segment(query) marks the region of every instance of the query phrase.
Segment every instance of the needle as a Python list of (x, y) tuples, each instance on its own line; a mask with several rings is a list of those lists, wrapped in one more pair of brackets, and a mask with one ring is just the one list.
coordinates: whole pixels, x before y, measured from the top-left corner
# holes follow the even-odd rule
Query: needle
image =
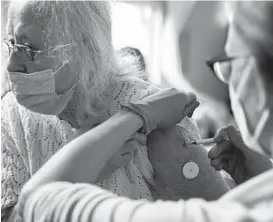
[(201, 144), (205, 145), (206, 144), (210, 144), (215, 143), (215, 142), (214, 138), (208, 138), (210, 139), (205, 139), (194, 141), (190, 141), (185, 143), (188, 145), (194, 145)]

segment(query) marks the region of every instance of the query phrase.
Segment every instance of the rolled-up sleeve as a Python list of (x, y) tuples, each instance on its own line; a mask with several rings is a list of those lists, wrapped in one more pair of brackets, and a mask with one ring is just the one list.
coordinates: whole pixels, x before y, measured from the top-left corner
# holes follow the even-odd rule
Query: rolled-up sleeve
[[(208, 202), (201, 199), (192, 199), (185, 201), (182, 200), (177, 202), (169, 201), (162, 201), (150, 202), (146, 200), (132, 200), (128, 198), (118, 196), (110, 192), (104, 190), (96, 186), (85, 184), (74, 184), (63, 182), (55, 182), (41, 187), (31, 194), (24, 205), (24, 220), (30, 222), (35, 221), (44, 222), (48, 221), (55, 222), (70, 222), (74, 221), (81, 222), (134, 222), (186, 222), (225, 222), (260, 221), (258, 216), (244, 206), (236, 202), (230, 202), (216, 201)], [(266, 207), (264, 209), (266, 214)]]

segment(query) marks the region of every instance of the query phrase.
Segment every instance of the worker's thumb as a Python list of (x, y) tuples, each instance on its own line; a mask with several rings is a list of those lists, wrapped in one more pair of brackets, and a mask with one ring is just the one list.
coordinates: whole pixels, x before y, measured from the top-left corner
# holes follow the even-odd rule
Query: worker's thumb
[(186, 106), (184, 112), (185, 112), (185, 116), (189, 117), (191, 118), (195, 110), (200, 104), (200, 102), (196, 100), (190, 103), (190, 104)]
[(147, 136), (145, 134), (141, 133), (135, 133), (128, 139), (130, 140), (134, 140), (138, 141), (141, 145), (146, 145), (147, 140)]
[(247, 149), (248, 149), (246, 145), (244, 143), (240, 133), (234, 126), (230, 125), (226, 128), (226, 130), (227, 134), (230, 141), (232, 145), (236, 148), (241, 150), (242, 151), (246, 150)]

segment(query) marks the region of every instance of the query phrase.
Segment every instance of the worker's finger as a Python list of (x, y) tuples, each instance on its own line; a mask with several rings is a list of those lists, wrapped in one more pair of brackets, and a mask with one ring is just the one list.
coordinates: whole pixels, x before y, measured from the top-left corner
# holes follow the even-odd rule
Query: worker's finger
[(190, 93), (187, 93), (187, 104), (189, 104), (197, 100), (196, 94), (192, 92), (188, 92)]
[(128, 140), (128, 141), (124, 143), (124, 144), (121, 148), (118, 153), (120, 154), (117, 156), (121, 156), (121, 157), (129, 155), (133, 156), (134, 151), (136, 148), (138, 144), (138, 141), (136, 140)]
[(214, 167), (216, 171), (219, 171), (224, 169), (225, 162), (224, 161), (222, 162), (218, 165)]
[(232, 158), (233, 154), (232, 152), (228, 151), (221, 153), (220, 155), (215, 158), (214, 158), (210, 160), (219, 159), (228, 160)]
[(227, 127), (225, 127), (227, 126), (223, 127), (217, 130), (217, 131), (214, 136), (214, 139), (216, 143), (218, 143), (222, 141), (229, 140), (227, 132)]
[(248, 148), (244, 143), (240, 133), (234, 126), (230, 125), (226, 128), (226, 130), (227, 134), (234, 148), (236, 148), (240, 150), (244, 153), (245, 150), (248, 150)]
[(210, 161), (210, 165), (213, 167), (215, 167), (221, 163), (222, 163), (223, 160), (219, 158), (215, 159), (213, 159)]
[(146, 145), (147, 141), (147, 136), (145, 134), (139, 133), (134, 133), (130, 138), (129, 140), (137, 140), (140, 144), (145, 145)]
[(200, 102), (196, 100), (190, 103), (190, 104), (186, 106), (184, 111), (186, 116), (191, 118), (195, 110), (200, 104)]
[(232, 158), (231, 154), (227, 152), (222, 154), (217, 158), (213, 159), (210, 160), (210, 165), (213, 167), (215, 167), (221, 163), (223, 163), (225, 161), (229, 161), (230, 158)]
[(208, 153), (208, 157), (211, 159), (215, 159), (216, 158), (223, 153), (231, 150), (231, 148), (230, 141), (228, 140), (224, 141), (222, 141), (216, 144), (210, 149)]

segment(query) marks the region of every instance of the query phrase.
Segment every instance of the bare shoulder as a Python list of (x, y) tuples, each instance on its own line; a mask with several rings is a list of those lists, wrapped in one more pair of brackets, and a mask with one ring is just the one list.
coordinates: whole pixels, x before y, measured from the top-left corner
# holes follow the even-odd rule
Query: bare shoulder
[(187, 147), (185, 144), (185, 138), (192, 138), (194, 136), (186, 129), (178, 125), (173, 128), (165, 130), (156, 130), (148, 135), (147, 147), (148, 155), (154, 170), (155, 189), (160, 198), (160, 199), (171, 200), (187, 199), (192, 197), (203, 198), (207, 200), (216, 200), (228, 190), (227, 184), (220, 174), (210, 167), (206, 149), (200, 145), (192, 147)]

